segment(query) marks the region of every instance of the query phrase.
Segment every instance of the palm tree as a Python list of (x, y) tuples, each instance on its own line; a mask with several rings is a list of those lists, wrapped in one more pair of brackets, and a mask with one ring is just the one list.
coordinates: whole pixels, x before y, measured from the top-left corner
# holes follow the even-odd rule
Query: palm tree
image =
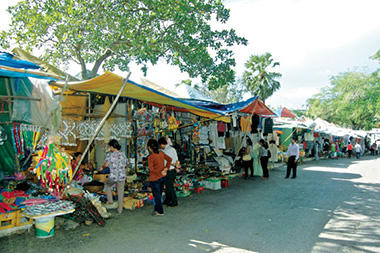
[(273, 62), (272, 55), (268, 52), (262, 55), (251, 55), (250, 59), (246, 62), (245, 66), (247, 69), (244, 73), (242, 82), (246, 85), (247, 89), (253, 94), (259, 95), (263, 102), (269, 97), (277, 90), (280, 88), (280, 82), (274, 79), (281, 77), (282, 74), (275, 72), (269, 72), (267, 68), (273, 68), (280, 64), (277, 62)]

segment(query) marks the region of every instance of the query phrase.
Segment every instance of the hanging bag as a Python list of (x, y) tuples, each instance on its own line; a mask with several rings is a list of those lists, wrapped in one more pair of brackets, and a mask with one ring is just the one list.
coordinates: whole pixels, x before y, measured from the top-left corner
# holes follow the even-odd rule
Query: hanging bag
[(250, 161), (251, 159), (251, 155), (249, 154), (244, 154), (242, 158), (244, 162), (245, 161)]

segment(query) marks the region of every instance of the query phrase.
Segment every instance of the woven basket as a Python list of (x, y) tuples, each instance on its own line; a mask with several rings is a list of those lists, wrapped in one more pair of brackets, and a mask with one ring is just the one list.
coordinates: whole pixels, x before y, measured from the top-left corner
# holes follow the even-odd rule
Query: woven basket
[(85, 189), (90, 192), (92, 193), (96, 193), (103, 190), (104, 186), (104, 184), (102, 185), (95, 186), (89, 185), (84, 185), (84, 189)]
[(93, 180), (97, 180), (101, 182), (104, 182), (107, 178), (109, 174), (94, 174), (93, 176)]

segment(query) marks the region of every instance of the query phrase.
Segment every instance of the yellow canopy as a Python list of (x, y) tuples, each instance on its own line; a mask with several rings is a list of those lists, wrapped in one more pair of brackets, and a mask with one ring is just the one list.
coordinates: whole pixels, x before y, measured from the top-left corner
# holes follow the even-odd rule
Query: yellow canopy
[[(121, 96), (161, 105), (167, 105), (184, 109), (189, 112), (205, 117), (212, 118), (217, 118), (219, 114), (191, 104), (192, 103), (165, 94), (157, 90), (155, 85), (150, 86), (147, 81), (144, 86), (128, 80), (125, 88)], [(112, 73), (106, 71), (104, 74), (89, 80), (77, 82), (68, 82), (68, 88), (73, 91), (94, 93), (96, 94), (117, 95), (124, 81), (124, 78)], [(61, 87), (66, 83), (62, 81), (53, 81), (50, 85)], [(217, 119), (229, 122), (231, 118), (225, 117)]]

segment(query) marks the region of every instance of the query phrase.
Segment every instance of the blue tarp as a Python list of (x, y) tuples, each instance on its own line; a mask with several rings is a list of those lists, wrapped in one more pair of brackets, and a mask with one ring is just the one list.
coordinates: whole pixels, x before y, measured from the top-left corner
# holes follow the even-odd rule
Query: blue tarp
[(37, 65), (31, 62), (22, 60), (16, 60), (12, 54), (5, 52), (0, 52), (0, 65), (1, 65), (14, 68), (32, 69), (34, 70), (39, 69), (41, 68)]
[(222, 111), (226, 114), (241, 110), (254, 103), (257, 98), (257, 96), (255, 96), (244, 101), (228, 104), (222, 104), (211, 102), (202, 101), (196, 100), (191, 100), (191, 103), (197, 105), (201, 107), (210, 109), (215, 110)]
[(0, 69), (0, 76), (4, 77), (21, 78), (26, 78), (30, 77), (43, 79), (54, 80), (58, 80), (58, 79), (45, 75), (45, 73), (41, 72), (36, 71), (40, 69), (40, 66), (28, 61), (15, 59), (13, 55), (9, 53), (5, 52), (0, 52), (0, 67), (3, 66), (21, 70), (21, 72), (4, 69), (4, 68)]

